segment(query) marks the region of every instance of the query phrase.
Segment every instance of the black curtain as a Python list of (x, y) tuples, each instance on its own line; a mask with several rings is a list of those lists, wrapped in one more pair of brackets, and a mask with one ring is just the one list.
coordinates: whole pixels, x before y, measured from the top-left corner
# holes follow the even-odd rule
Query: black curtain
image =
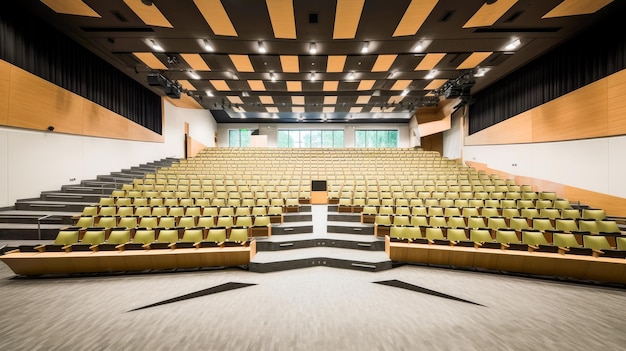
[(626, 36), (622, 35), (621, 23), (623, 14), (616, 10), (609, 20), (605, 20), (546, 54), (471, 97), (473, 101), (469, 107), (469, 134), (475, 133), (582, 87), (626, 68)]
[(0, 58), (31, 73), (108, 109), (159, 134), (162, 134), (162, 112), (161, 97), (55, 29), (37, 18), (29, 15), (24, 11), (1, 11), (0, 16)]

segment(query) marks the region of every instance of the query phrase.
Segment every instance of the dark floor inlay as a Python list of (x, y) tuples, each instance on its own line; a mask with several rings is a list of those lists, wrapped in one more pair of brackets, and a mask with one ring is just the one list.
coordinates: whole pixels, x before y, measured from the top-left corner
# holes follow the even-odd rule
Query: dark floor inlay
[(418, 292), (440, 297), (472, 304), (485, 307), (483, 305), (470, 301), (466, 300), (453, 296), (442, 293), (432, 290), (394, 279), (395, 280), (390, 280), (374, 282), (375, 283), (394, 287), (401, 288)]
[(171, 303), (182, 301), (189, 299), (195, 298), (217, 293), (236, 289), (251, 286), (257, 284), (239, 283), (230, 282), (216, 286), (198, 291), (188, 294), (177, 297), (141, 307), (133, 309), (127, 312), (135, 311), (148, 308)]

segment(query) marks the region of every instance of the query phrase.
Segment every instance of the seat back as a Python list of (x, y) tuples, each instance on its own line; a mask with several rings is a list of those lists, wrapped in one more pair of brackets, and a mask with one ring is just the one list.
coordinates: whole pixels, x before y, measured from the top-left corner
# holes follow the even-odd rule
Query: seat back
[(151, 243), (155, 241), (155, 230), (153, 229), (141, 228), (142, 229), (137, 229), (134, 234), (132, 240), (133, 243), (147, 244)]
[(107, 243), (116, 244), (122, 244), (126, 243), (130, 241), (130, 230), (126, 229), (115, 229), (111, 230), (106, 241)]
[(596, 250), (611, 250), (612, 248), (606, 237), (602, 235), (583, 235), (583, 247), (590, 248)]
[(579, 229), (578, 225), (575, 219), (567, 218), (558, 218), (556, 219), (555, 220), (555, 229), (560, 231), (567, 232), (571, 232), (578, 231)]
[(202, 241), (204, 233), (204, 229), (196, 227), (197, 228), (188, 228), (184, 229), (183, 235), (181, 239), (182, 242), (192, 242), (194, 243)]
[(235, 242), (246, 242), (248, 239), (248, 228), (246, 227), (232, 227), (228, 239), (228, 241)]
[(425, 235), (428, 240), (445, 240), (442, 228), (434, 227), (427, 227), (425, 231)]
[(86, 230), (80, 243), (92, 245), (102, 244), (105, 240), (105, 230), (99, 229), (95, 230)]
[(470, 240), (476, 242), (489, 242), (493, 241), (493, 237), (491, 235), (491, 231), (487, 229), (471, 229), (470, 232)]
[(215, 228), (210, 228), (207, 233), (207, 236), (205, 240), (208, 241), (212, 242), (219, 243), (226, 241), (226, 228), (222, 227), (213, 227)]
[(496, 241), (503, 244), (516, 243), (520, 243), (520, 240), (515, 231), (516, 230), (506, 229), (500, 229), (496, 230)]
[(157, 240), (155, 241), (160, 242), (169, 243), (173, 243), (177, 242), (179, 238), (178, 233), (178, 229), (160, 229), (158, 235)]
[(540, 245), (549, 245), (548, 240), (547, 242), (546, 238), (542, 232), (537, 230), (524, 230), (520, 233), (522, 233), (522, 242), (526, 244), (535, 246)]
[(448, 228), (447, 231), (447, 239), (451, 241), (464, 241), (468, 240), (467, 235), (467, 234), (464, 228)]
[(77, 229), (65, 229), (59, 231), (56, 236), (54, 242), (55, 245), (70, 245), (78, 242), (79, 238), (79, 230)]
[(570, 233), (554, 233), (553, 236), (553, 242), (555, 246), (568, 248), (569, 247), (579, 247), (581, 246), (574, 235)]

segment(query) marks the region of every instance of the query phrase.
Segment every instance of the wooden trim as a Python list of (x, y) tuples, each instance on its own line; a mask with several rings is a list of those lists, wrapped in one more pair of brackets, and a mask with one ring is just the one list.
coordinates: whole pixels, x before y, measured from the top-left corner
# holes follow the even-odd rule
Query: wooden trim
[(156, 142), (164, 142), (163, 136), (99, 105), (15, 66), (0, 60), (0, 108), (0, 125), (45, 131), (50, 126), (54, 126), (54, 132), (88, 136), (103, 137), (117, 139)]
[(626, 283), (626, 260), (619, 258), (611, 258), (538, 252), (519, 251), (495, 249), (407, 243), (390, 242), (388, 235), (385, 239), (385, 250), (392, 261), (420, 263), (429, 265), (480, 268), (500, 272), (523, 273), (535, 275), (577, 279), (613, 283)]
[(194, 157), (202, 150), (206, 148), (207, 148), (207, 146), (200, 142), (194, 139), (190, 136), (187, 137), (188, 145), (188, 153), (187, 157), (189, 158)]
[(116, 271), (140, 271), (154, 269), (177, 269), (211, 267), (247, 265), (256, 253), (256, 244), (251, 246), (212, 248), (137, 250), (118, 251), (74, 252), (51, 252), (31, 253), (13, 252), (0, 256), (0, 260), (4, 262), (15, 274), (26, 275), (85, 273), (94, 273)]
[(486, 164), (477, 162), (466, 161), (466, 164), (480, 171), (484, 171), (489, 174), (496, 174), (502, 179), (513, 179), (516, 184), (531, 185), (535, 191), (544, 191), (555, 192), (559, 198), (568, 199), (571, 203), (575, 203), (579, 202), (594, 208), (601, 208), (605, 210), (607, 215), (616, 216), (626, 216), (626, 199), (614, 196), (583, 189), (549, 181), (525, 176), (520, 176), (489, 168)]

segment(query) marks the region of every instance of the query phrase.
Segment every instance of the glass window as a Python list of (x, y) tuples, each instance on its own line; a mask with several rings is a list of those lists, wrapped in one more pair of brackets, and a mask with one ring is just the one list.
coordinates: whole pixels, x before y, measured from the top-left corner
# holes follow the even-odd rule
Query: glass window
[(229, 132), (229, 147), (249, 147), (250, 143), (251, 136), (252, 130), (246, 129), (230, 129)]
[(344, 130), (278, 130), (278, 147), (309, 148), (321, 148), (344, 147)]
[(398, 130), (355, 130), (355, 147), (380, 148), (394, 148), (398, 147)]

